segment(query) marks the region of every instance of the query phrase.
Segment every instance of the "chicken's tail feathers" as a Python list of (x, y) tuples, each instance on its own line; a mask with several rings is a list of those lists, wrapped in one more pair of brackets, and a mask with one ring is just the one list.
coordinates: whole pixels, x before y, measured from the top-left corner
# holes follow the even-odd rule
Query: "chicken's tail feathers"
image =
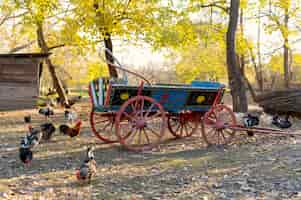
[(77, 180), (82, 180), (82, 177), (80, 175), (80, 170), (78, 168), (75, 173)]
[(82, 120), (80, 119), (78, 119), (75, 125), (76, 126), (81, 126), (82, 124)]

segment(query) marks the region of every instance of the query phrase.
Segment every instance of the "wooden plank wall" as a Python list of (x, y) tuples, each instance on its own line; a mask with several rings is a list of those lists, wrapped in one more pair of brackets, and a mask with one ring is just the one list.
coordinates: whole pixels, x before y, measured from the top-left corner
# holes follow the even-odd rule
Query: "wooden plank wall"
[(19, 59), (21, 58), (15, 59), (1, 59), (0, 62), (0, 110), (9, 110), (20, 109), (33, 108), (36, 104), (36, 98), (38, 95), (38, 64), (39, 64), (38, 60), (24, 59), (25, 58)]

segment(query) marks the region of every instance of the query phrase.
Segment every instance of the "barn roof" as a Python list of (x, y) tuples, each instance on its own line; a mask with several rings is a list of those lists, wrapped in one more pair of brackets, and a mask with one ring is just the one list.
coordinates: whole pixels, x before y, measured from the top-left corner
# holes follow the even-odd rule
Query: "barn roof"
[(20, 53), (18, 54), (0, 54), (0, 59), (3, 58), (43, 58), (47, 57), (52, 53)]

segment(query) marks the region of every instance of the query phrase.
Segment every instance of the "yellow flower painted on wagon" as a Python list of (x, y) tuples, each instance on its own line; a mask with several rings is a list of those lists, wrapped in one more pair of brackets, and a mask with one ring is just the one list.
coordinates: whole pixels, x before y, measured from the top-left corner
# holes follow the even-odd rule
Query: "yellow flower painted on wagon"
[(120, 93), (120, 98), (123, 100), (127, 100), (129, 98), (129, 94), (127, 93), (122, 93), (121, 95)]
[(205, 100), (206, 98), (203, 96), (198, 96), (196, 100), (196, 101), (198, 104), (202, 104)]

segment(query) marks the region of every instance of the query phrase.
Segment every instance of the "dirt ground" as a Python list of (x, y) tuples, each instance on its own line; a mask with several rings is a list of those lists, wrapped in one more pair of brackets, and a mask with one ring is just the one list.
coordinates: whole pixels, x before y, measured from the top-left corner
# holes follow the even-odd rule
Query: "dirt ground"
[[(81, 118), (85, 121), (82, 133), (79, 137), (71, 139), (56, 132), (51, 142), (40, 144), (34, 151), (34, 159), (30, 167), (24, 167), (18, 159), (18, 148), (21, 136), (25, 134), (26, 128), (23, 122), (24, 115), (31, 114), (35, 126), (42, 122), (44, 118), (38, 115), (36, 110), (29, 110), (0, 113), (0, 199), (50, 199), (61, 200), (68, 199), (72, 200), (81, 199), (127, 199), (131, 200), (146, 199), (201, 199), (205, 200), (218, 199), (301, 199), (301, 141), (297, 138), (287, 137), (257, 136), (253, 138), (249, 138), (244, 135), (239, 135), (237, 143), (226, 148), (207, 148), (198, 134), (189, 138), (164, 141), (158, 148), (148, 152), (140, 153), (134, 153), (124, 150), (117, 144), (104, 144), (92, 135), (88, 121), (88, 116), (90, 107), (88, 103), (82, 103), (75, 108), (81, 113)], [(83, 184), (78, 182), (75, 177), (75, 170), (83, 160), (86, 146), (92, 144), (96, 147), (95, 155), (98, 166), (98, 171), (91, 184)], [(64, 122), (63, 111), (58, 109), (53, 120), (57, 126)]]

